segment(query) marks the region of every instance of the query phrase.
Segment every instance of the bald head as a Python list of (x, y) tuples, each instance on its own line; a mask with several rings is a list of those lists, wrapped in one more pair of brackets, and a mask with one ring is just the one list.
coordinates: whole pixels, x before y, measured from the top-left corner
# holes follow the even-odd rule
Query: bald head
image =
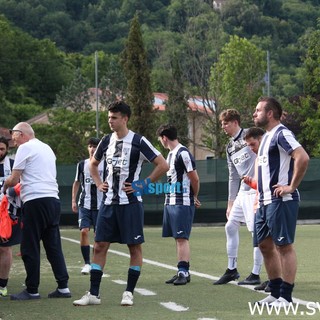
[(12, 131), (16, 130), (20, 131), (25, 135), (29, 137), (30, 139), (35, 137), (34, 131), (30, 124), (29, 124), (25, 122), (21, 122), (17, 124), (16, 124)]

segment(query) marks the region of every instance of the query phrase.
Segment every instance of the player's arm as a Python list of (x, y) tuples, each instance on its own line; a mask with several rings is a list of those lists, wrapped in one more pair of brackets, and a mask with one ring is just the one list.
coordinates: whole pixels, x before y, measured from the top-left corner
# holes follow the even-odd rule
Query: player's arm
[(309, 157), (307, 153), (304, 149), (304, 148), (300, 146), (300, 147), (296, 148), (291, 154), (291, 156), (294, 160), (294, 166), (292, 179), (290, 185), (286, 186), (276, 185), (273, 186), (275, 187), (274, 194), (276, 196), (282, 196), (293, 192), (297, 189), (301, 182), (306, 172), (308, 165), (309, 161)]
[(162, 155), (160, 153), (152, 162), (154, 165), (155, 166), (153, 170), (147, 178), (148, 180), (149, 178), (151, 182), (154, 182), (160, 179), (169, 169), (169, 167), (166, 161)]
[(106, 182), (102, 181), (101, 177), (100, 177), (98, 168), (100, 161), (99, 161), (93, 157), (90, 160), (89, 166), (90, 174), (97, 187), (98, 190), (102, 192), (107, 192), (108, 188), (108, 184)]
[(3, 187), (3, 192), (5, 192), (6, 191), (8, 187), (12, 187), (19, 183), (21, 175), (23, 170), (21, 170), (13, 169), (11, 174), (5, 181)]
[(197, 208), (201, 206), (201, 204), (199, 200), (198, 201), (198, 196), (200, 189), (200, 180), (198, 175), (197, 170), (194, 170), (187, 173), (188, 178), (189, 176), (191, 186), (194, 193), (194, 201), (195, 205)]
[(72, 211), (75, 213), (77, 213), (77, 202), (76, 202), (79, 189), (80, 185), (80, 181), (74, 181), (72, 188)]

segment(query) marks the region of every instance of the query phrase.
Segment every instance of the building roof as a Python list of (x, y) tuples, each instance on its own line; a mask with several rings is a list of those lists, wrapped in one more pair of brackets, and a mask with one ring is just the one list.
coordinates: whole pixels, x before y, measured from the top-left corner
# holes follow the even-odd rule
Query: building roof
[[(192, 111), (197, 111), (201, 113), (213, 113), (211, 112), (215, 110), (215, 102), (214, 100), (210, 100), (208, 101), (199, 96), (193, 96), (195, 97), (190, 97), (188, 100), (189, 109)], [(154, 93), (154, 108), (164, 112), (165, 108), (165, 104), (168, 100), (168, 95), (164, 93)]]

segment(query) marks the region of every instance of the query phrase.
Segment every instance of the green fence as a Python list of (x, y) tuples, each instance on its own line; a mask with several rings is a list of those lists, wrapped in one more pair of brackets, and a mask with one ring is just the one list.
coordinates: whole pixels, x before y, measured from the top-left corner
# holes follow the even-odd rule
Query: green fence
[[(211, 159), (209, 160), (201, 160), (196, 162), (197, 169), (200, 179), (201, 185), (199, 197), (202, 204), (201, 208), (196, 210), (195, 223), (210, 223), (225, 222), (225, 212), (227, 203), (228, 185), (228, 173), (226, 160), (220, 159)], [(309, 165), (308, 170), (299, 188), (302, 200), (300, 206), (299, 219), (320, 219), (320, 201), (319, 197), (320, 187), (320, 159), (311, 159)], [(74, 180), (76, 167), (75, 165), (66, 165), (64, 166), (58, 166), (58, 179), (62, 209), (62, 213), (61, 224), (68, 225), (77, 225), (77, 214), (73, 213), (71, 209), (71, 197), (72, 185)], [(162, 221), (162, 214), (164, 198), (163, 194), (159, 195), (143, 195), (145, 211), (145, 225), (159, 225)], [(141, 177), (146, 177), (152, 169), (152, 164), (146, 164), (143, 168)]]

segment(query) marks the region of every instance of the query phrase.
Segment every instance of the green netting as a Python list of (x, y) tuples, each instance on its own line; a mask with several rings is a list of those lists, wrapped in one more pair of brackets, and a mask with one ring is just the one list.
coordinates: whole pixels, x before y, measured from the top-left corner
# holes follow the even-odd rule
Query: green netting
[[(209, 160), (202, 160), (196, 161), (197, 170), (199, 175), (201, 184), (199, 198), (202, 204), (201, 208), (196, 210), (195, 223), (225, 222), (225, 213), (227, 202), (228, 186), (228, 172), (226, 160), (220, 159), (211, 159)], [(299, 219), (318, 219), (320, 211), (319, 187), (320, 177), (320, 159), (311, 159), (309, 165), (308, 170), (299, 188), (301, 199)], [(58, 166), (58, 179), (62, 209), (62, 224), (77, 224), (77, 215), (71, 212), (71, 199), (72, 185), (74, 180), (76, 167), (75, 165), (67, 165), (63, 166)], [(143, 195), (145, 211), (145, 224), (160, 224), (162, 220), (162, 215), (164, 195)], [(141, 177), (146, 177), (152, 169), (152, 164), (146, 164), (143, 168)], [(164, 177), (161, 182), (166, 182)]]

